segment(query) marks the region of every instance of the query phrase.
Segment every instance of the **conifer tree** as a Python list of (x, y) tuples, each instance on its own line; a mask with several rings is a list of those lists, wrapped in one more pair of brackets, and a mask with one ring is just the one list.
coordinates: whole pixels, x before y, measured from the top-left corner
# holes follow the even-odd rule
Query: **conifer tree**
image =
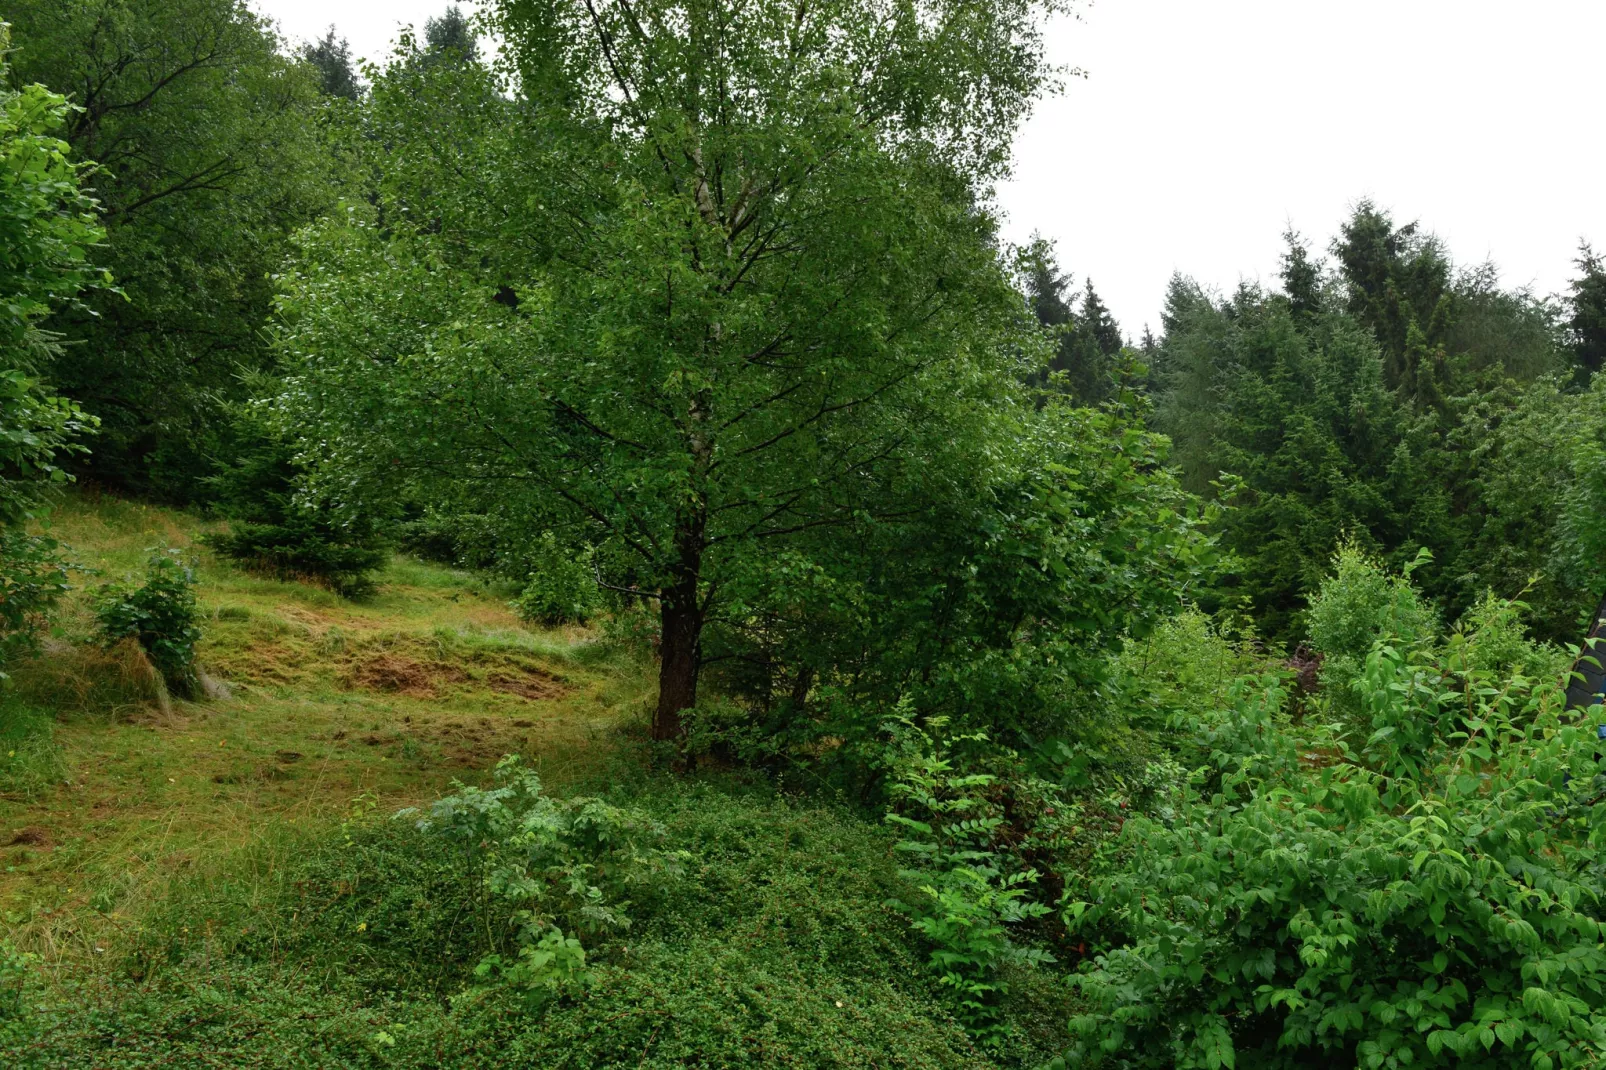
[(335, 27), (331, 25), (323, 38), (302, 48), (301, 56), (318, 71), (322, 91), (325, 95), (355, 101), (360, 99), (362, 88), (354, 67), (348, 41), (343, 38), (337, 38)]
[(450, 5), (440, 16), (426, 19), (424, 32), (427, 56), (448, 58), (456, 62), (473, 62), (479, 58), (477, 37), (468, 18), (464, 16), (457, 5)]
[(1434, 237), (1422, 235), (1416, 222), (1396, 227), (1391, 217), (1368, 200), (1361, 202), (1333, 245), (1348, 292), (1348, 312), (1373, 332), (1384, 354), (1386, 382), (1419, 402), (1430, 403), (1439, 397), (1439, 379), (1444, 360), (1441, 345), (1452, 316), (1451, 265), (1441, 243)]
[(1568, 322), (1574, 359), (1584, 377), (1591, 376), (1606, 365), (1606, 264), (1588, 243), (1581, 243), (1578, 257), (1574, 262), (1580, 273), (1570, 284), (1571, 315)]
[(1319, 312), (1321, 305), (1321, 264), (1311, 259), (1308, 249), (1298, 232), (1290, 228), (1283, 235), (1287, 247), (1282, 257), (1280, 276), (1284, 293), (1289, 302), (1291, 311), (1298, 317)]

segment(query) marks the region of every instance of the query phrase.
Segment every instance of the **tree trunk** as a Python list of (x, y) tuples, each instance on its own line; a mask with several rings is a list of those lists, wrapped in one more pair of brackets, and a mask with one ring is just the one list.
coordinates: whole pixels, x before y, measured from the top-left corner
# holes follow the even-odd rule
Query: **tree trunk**
[(704, 610), (700, 598), (702, 540), (700, 526), (680, 536), (680, 561), (674, 585), (663, 591), (661, 599), (660, 692), (652, 726), (652, 737), (656, 740), (677, 740), (683, 733), (681, 712), (695, 705), (700, 664), (700, 639)]
[(666, 595), (661, 608), (662, 633), (659, 699), (652, 724), (652, 737), (657, 740), (679, 739), (683, 729), (680, 712), (696, 704), (701, 614), (693, 592), (689, 607), (672, 595)]

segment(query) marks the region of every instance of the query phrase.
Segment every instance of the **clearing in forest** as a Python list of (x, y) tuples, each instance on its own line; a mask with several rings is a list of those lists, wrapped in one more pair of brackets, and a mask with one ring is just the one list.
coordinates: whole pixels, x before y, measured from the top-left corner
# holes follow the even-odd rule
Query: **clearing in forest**
[[(0, 741), (0, 910), (12, 930), (46, 955), (95, 954), (174, 878), (213, 867), (238, 849), (334, 825), (355, 812), (386, 812), (437, 797), (457, 778), (476, 779), (504, 753), (522, 753), (555, 783), (592, 767), (620, 725), (642, 710), (651, 678), (628, 659), (608, 655), (587, 629), (530, 630), (506, 606), (507, 595), (464, 572), (398, 556), (381, 575), (375, 595), (354, 603), (317, 587), (256, 577), (217, 560), (199, 540), (211, 525), (179, 512), (108, 497), (74, 496), (56, 514), (53, 534), (69, 546), (81, 570), (43, 655), (13, 673), (17, 701), (44, 715), (32, 720), (33, 735)], [(137, 572), (153, 546), (181, 548), (197, 562), (204, 635), (198, 654), (213, 696), (202, 702), (165, 701), (153, 693), (129, 653), (100, 647), (86, 601), (89, 587)]]

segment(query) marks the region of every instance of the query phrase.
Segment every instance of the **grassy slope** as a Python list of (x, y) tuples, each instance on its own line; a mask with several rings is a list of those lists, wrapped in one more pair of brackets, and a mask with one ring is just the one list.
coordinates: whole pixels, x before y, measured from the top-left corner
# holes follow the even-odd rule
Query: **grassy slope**
[(531, 631), (521, 626), (500, 597), (466, 574), (405, 559), (393, 561), (372, 600), (351, 604), (315, 587), (252, 577), (218, 561), (196, 542), (206, 524), (169, 510), (109, 499), (72, 499), (58, 511), (54, 533), (72, 548), (75, 559), (107, 580), (138, 572), (150, 546), (185, 547), (200, 563), (199, 599), (205, 613), (202, 667), (235, 693), (227, 700), (176, 704), (165, 713), (119, 680), (117, 660), (97, 649), (82, 587), (70, 598), (44, 656), (15, 673), (15, 687), (25, 701), (54, 715), (60, 757), (44, 790), (0, 792), (0, 855), (0, 913), (22, 943), (53, 958), (91, 952), (110, 943), (156, 890), (238, 848), (275, 838), (288, 829), (333, 825), (355, 809), (382, 812), (438, 796), (454, 777), (476, 774), (510, 751), (531, 756), (550, 782), (581, 773), (606, 751), (616, 726), (639, 711), (650, 683), (637, 666), (600, 659), (585, 630)]
[[(195, 541), (207, 525), (172, 511), (111, 500), (72, 500), (58, 514), (56, 534), (106, 579), (137, 571), (152, 545), (186, 547), (200, 562), (199, 599), (206, 612), (202, 667), (233, 690), (233, 698), (159, 708), (118, 658), (97, 648), (82, 589), (65, 606), (62, 635), (12, 682), (60, 747), (46, 783), (1, 766), (0, 839), (0, 855), (0, 910), (17, 945), (42, 954), (46, 970), (23, 985), (32, 1012), (0, 1023), (0, 1065), (61, 1068), (204, 1066), (400, 1068), (769, 1066), (980, 1070), (1040, 1065), (1064, 1035), (1065, 992), (1051, 975), (1021, 976), (1009, 1013), (1017, 1031), (1001, 1052), (981, 1052), (956, 1024), (924, 963), (926, 951), (888, 900), (908, 897), (886, 828), (829, 801), (781, 796), (761, 778), (655, 776), (620, 729), (642, 722), (652, 681), (641, 665), (607, 654), (586, 630), (529, 631), (473, 576), (402, 559), (390, 565), (374, 598), (350, 604), (315, 588), (251, 577), (217, 561)], [(651, 812), (689, 862), (683, 879), (639, 891), (626, 933), (587, 944), (597, 979), (584, 995), (532, 1013), (509, 994), (475, 995), (470, 970), (484, 949), (464, 928), (478, 894), (453, 856), (388, 813), (442, 795), (454, 777), (476, 782), (506, 752), (524, 753), (553, 787), (579, 786)], [(17, 980), (0, 954), (0, 998)]]

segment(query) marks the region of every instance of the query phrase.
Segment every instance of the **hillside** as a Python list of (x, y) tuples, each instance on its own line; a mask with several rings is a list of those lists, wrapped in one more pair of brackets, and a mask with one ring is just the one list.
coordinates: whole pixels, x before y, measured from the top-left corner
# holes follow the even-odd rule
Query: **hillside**
[[(505, 607), (506, 596), (465, 573), (404, 558), (392, 560), (371, 599), (349, 603), (313, 586), (260, 579), (219, 562), (197, 540), (209, 525), (185, 514), (107, 497), (73, 497), (58, 511), (54, 529), (84, 565), (44, 654), (16, 669), (0, 813), (6, 843), (1, 894), (15, 952), (0, 965), (0, 982), (22, 988), (31, 1013), (0, 1021), (0, 1055), (15, 1066), (437, 1066), (506, 1065), (497, 1053), (513, 1047), (530, 1066), (753, 1065), (979, 1067), (994, 1065), (951, 1019), (886, 899), (904, 893), (884, 831), (826, 801), (778, 797), (762, 778), (657, 773), (641, 739), (651, 686), (643, 666), (592, 629), (529, 630)], [(459, 865), (391, 815), (449, 792), (454, 778), (480, 784), (507, 753), (520, 753), (558, 795), (585, 788), (649, 812), (689, 861), (682, 876), (637, 892), (632, 936), (593, 949), (599, 971), (585, 1000), (563, 1000), (538, 1015), (475, 987), (472, 967), (483, 941), (461, 925), (475, 895)], [(204, 630), (199, 656), (215, 696), (200, 702), (169, 701), (151, 692), (126, 655), (95, 643), (86, 587), (137, 568), (154, 544), (182, 548), (197, 561)], [(1062, 1027), (1061, 997), (1042, 987), (1020, 1005), (1048, 1046)]]
[[(520, 625), (502, 596), (461, 572), (398, 557), (381, 576), (379, 593), (357, 604), (313, 586), (262, 579), (220, 563), (196, 541), (208, 525), (181, 513), (109, 498), (73, 498), (57, 513), (53, 529), (83, 567), (43, 656), (16, 669), (14, 703), (57, 714), (54, 723), (27, 722), (54, 736), (54, 748), (34, 737), (7, 741), (1, 767), (0, 828), (9, 844), (0, 881), (0, 907), (39, 946), (63, 954), (116, 940), (116, 924), (169, 879), (216, 861), (219, 854), (275, 838), (285, 829), (336, 823), (354, 807), (385, 813), (441, 795), (453, 778), (476, 775), (507, 753), (526, 754), (555, 781), (589, 766), (615, 744), (621, 727), (640, 711), (646, 681), (636, 664), (601, 654), (594, 634), (581, 629), (534, 632)], [(161, 704), (126, 658), (98, 646), (86, 604), (87, 587), (137, 571), (155, 544), (183, 548), (199, 561), (199, 599), (204, 616), (200, 663), (219, 688), (211, 702)]]

